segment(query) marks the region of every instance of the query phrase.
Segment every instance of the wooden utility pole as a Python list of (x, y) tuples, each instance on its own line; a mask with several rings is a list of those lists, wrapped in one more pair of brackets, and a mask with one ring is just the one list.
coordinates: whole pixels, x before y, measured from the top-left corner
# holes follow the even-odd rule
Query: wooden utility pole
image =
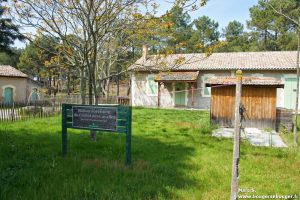
[(240, 149), (240, 132), (241, 126), (240, 105), (241, 101), (242, 85), (242, 71), (237, 69), (236, 74), (236, 88), (235, 109), (235, 120), (234, 124), (235, 128), (234, 137), (233, 156), (232, 169), (231, 190), (231, 200), (237, 200), (238, 198), (238, 187), (239, 169)]
[[(300, 51), (300, 18), (299, 16), (298, 33), (298, 39), (297, 56), (297, 67), (296, 65), (297, 73), (297, 78), (296, 95), (295, 113), (295, 115), (294, 130), (294, 143), (297, 147), (298, 145), (298, 134), (297, 130), (298, 122), (298, 118), (299, 100), (299, 78), (300, 72), (299, 67)], [(300, 6), (300, 1), (299, 3), (299, 8)]]

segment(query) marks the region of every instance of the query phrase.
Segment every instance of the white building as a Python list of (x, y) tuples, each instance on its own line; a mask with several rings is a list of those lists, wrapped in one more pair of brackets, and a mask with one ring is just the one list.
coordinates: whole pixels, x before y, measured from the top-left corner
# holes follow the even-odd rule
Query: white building
[(209, 56), (200, 53), (188, 54), (154, 55), (148, 55), (146, 46), (143, 49), (143, 56), (134, 63), (130, 68), (132, 75), (131, 83), (132, 89), (131, 93), (132, 97), (132, 106), (157, 107), (159, 103), (161, 107), (192, 107), (206, 109), (210, 108), (210, 88), (205, 86), (205, 81), (211, 77), (215, 77), (234, 76), (236, 70), (241, 69), (243, 72), (243, 76), (266, 77), (272, 77), (283, 81), (284, 88), (277, 88), (277, 95), (276, 106), (291, 109), (295, 109), (296, 89), (296, 65), (297, 51), (291, 51), (255, 52), (242, 52), (220, 53), (214, 53)]

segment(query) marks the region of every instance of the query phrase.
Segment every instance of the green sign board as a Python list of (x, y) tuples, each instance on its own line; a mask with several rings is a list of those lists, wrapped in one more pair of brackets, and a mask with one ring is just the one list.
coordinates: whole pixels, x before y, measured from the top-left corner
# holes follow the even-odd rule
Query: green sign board
[(117, 131), (117, 107), (109, 107), (89, 106), (90, 107), (84, 106), (73, 106), (72, 109), (72, 126), (75, 128), (82, 128), (87, 129), (89, 128), (95, 130), (100, 130)]
[(132, 110), (130, 106), (114, 105), (107, 104), (103, 105), (86, 105), (66, 104), (62, 104), (62, 153), (64, 157), (67, 153), (67, 129), (69, 128), (90, 130), (101, 131), (113, 132), (126, 133), (126, 158), (125, 162), (128, 166), (131, 162), (131, 132), (132, 114)]

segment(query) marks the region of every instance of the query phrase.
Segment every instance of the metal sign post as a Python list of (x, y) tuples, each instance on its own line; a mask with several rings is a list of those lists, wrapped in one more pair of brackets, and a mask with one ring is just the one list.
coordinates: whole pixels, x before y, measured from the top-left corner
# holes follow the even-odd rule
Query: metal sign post
[(126, 166), (131, 164), (131, 140), (132, 108), (128, 106), (116, 105), (108, 105), (110, 104), (102, 105), (86, 105), (66, 104), (62, 104), (62, 154), (64, 157), (67, 153), (67, 129), (69, 128), (89, 130), (125, 133), (126, 135), (125, 153), (126, 157), (125, 162)]

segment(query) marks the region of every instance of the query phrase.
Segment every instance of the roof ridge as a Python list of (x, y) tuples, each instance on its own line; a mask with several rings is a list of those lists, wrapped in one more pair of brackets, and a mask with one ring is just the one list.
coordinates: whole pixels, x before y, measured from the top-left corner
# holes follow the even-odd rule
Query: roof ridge
[(224, 52), (214, 53), (206, 58), (204, 53), (173, 54), (166, 55), (162, 54), (149, 55), (148, 59), (139, 58), (128, 70), (138, 70), (142, 71), (167, 69), (176, 71), (177, 70), (186, 70), (184, 71), (193, 70), (234, 70), (238, 69), (247, 70), (257, 70), (261, 69), (272, 70), (296, 70), (296, 55), (297, 51), (262, 51), (258, 52)]

